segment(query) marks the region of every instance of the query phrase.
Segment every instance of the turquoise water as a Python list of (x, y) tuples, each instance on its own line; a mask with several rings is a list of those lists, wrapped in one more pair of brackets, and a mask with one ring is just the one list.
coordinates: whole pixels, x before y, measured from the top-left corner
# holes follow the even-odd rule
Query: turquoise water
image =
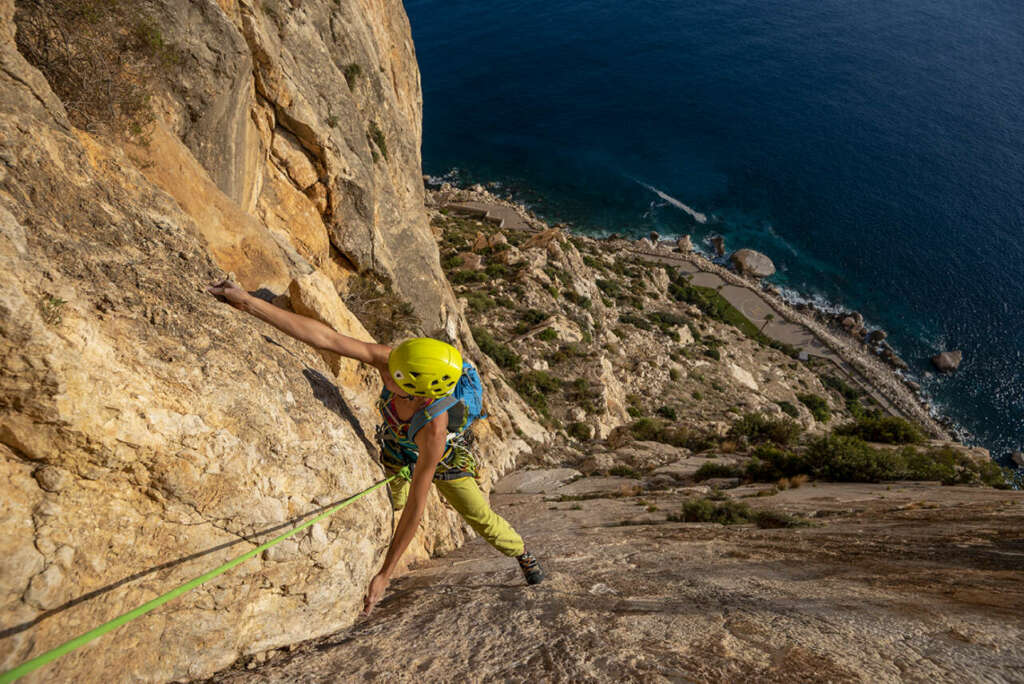
[[(780, 269), (774, 281), (812, 297), (861, 311), (872, 324), (883, 327), (937, 406), (998, 455), (1024, 443), (1024, 100), (1024, 2), (897, 0), (878, 2), (772, 0), (669, 2), (442, 2), (406, 1), (422, 73), (424, 96), (424, 166), (438, 176), (457, 168), (462, 182), (496, 181), (550, 220), (568, 221), (581, 233), (692, 234), (698, 245), (711, 234), (722, 233), (729, 248), (752, 247), (770, 255)], [(962, 348), (966, 360), (957, 375), (942, 377), (932, 374), (927, 358), (944, 348)]]

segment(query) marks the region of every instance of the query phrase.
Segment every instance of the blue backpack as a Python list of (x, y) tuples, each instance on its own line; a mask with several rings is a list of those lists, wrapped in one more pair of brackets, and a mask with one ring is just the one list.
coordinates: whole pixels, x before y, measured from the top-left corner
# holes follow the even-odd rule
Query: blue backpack
[(475, 368), (467, 362), (463, 362), (462, 374), (452, 393), (435, 401), (428, 406), (416, 412), (411, 419), (408, 434), (408, 439), (413, 440), (417, 432), (434, 418), (446, 412), (448, 413), (448, 431), (450, 435), (460, 435), (466, 431), (476, 419), (487, 416), (483, 412), (482, 401), (483, 389), (481, 380)]

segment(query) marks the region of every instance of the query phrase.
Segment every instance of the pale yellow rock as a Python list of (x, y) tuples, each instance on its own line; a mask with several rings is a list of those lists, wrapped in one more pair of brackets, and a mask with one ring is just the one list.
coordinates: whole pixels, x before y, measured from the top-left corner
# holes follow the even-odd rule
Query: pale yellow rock
[(258, 204), (259, 215), (268, 226), (279, 230), (288, 234), (297, 251), (315, 267), (321, 267), (329, 261), (330, 245), (328, 233), (319, 212), (307, 196), (298, 190), (276, 165), (268, 161), (264, 171), (264, 182)]
[(193, 220), (219, 266), (225, 271), (234, 272), (243, 286), (253, 290), (265, 287), (278, 292), (284, 289), (290, 280), (287, 268), (283, 265), (280, 249), (263, 226), (252, 218), (220, 190), (183, 144), (175, 138), (158, 122), (153, 126), (148, 145), (131, 147), (131, 155), (138, 160), (144, 174), (153, 183), (168, 193)]
[(759, 386), (751, 373), (745, 369), (735, 364), (730, 362), (728, 368), (731, 375), (739, 384), (755, 392), (759, 390)]
[(300, 190), (306, 190), (320, 179), (312, 161), (295, 136), (280, 128), (276, 128), (273, 133), (271, 148), (274, 158), (286, 171), (288, 176)]

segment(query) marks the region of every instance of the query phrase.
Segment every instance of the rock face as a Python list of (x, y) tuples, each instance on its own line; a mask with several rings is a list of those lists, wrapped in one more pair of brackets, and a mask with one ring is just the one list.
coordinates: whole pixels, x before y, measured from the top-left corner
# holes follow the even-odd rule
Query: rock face
[(749, 249), (741, 249), (732, 254), (731, 261), (734, 266), (741, 274), (756, 277), (767, 277), (773, 275), (776, 271), (774, 264), (769, 257), (759, 252)]
[[(294, 309), (365, 340), (369, 334), (341, 302), (326, 269), (371, 270), (414, 305), (425, 333), (443, 328), (482, 369), (492, 405), (478, 435), (490, 482), (543, 434), (476, 347), (456, 311), (425, 216), (419, 165), (420, 88), (406, 17), (399, 1), (364, 4), (305, 1), (286, 10), (277, 2), (145, 3), (126, 15), (96, 14), (94, 23), (60, 25), (75, 50), (103, 44), (104, 34), (80, 34), (94, 26), (145, 32), (153, 40), (125, 47), (159, 52), (125, 54), (125, 63), (156, 65), (145, 85), (153, 117), (126, 141), (124, 120), (92, 117), (53, 63), (29, 64), (17, 45), (13, 0), (0, 0), (0, 526), (0, 609), (5, 617), (0, 644), (0, 671), (11, 667), (279, 534), (308, 514), (382, 479), (372, 436), (378, 379), (339, 359), (321, 355), (207, 295), (205, 285), (232, 270), (245, 288), (287, 296)], [(392, 530), (393, 515), (382, 491), (132, 624), (132, 637), (77, 651), (46, 667), (46, 680), (101, 682), (112, 672), (133, 682), (201, 678), (244, 656), (350, 625)], [(433, 494), (409, 559), (455, 548), (464, 538), (463, 525)], [(32, 8), (26, 5), (17, 16), (19, 40), (31, 42)], [(59, 25), (77, 4), (40, 3)]]
[(953, 372), (958, 369), (962, 361), (963, 356), (962, 351), (956, 350), (943, 352), (935, 356), (931, 359), (934, 366), (941, 372)]
[[(49, 24), (36, 14), (51, 12), (50, 20), (61, 26), (69, 52), (89, 53), (105, 43), (101, 30), (137, 32), (151, 39), (113, 44), (126, 61), (149, 64), (143, 91), (125, 93), (125, 98), (150, 98), (154, 117), (167, 136), (183, 146), (215, 187), (244, 214), (286, 212), (278, 228), (296, 232), (298, 251), (316, 265), (325, 258), (328, 241), (354, 270), (377, 272), (414, 306), (430, 332), (448, 327), (453, 301), (440, 271), (425, 214), (420, 152), (422, 95), (408, 21), (399, 0), (358, 4), (318, 0), (287, 4), (279, 1), (182, 4), (172, 0), (154, 0), (134, 9), (131, 21), (120, 21), (113, 2), (105, 4), (89, 22), (82, 22), (76, 3), (60, 0), (48, 8), (25, 5), (18, 13), (23, 49), (46, 41), (32, 27)], [(194, 192), (189, 186), (193, 175), (180, 167), (181, 154), (163, 154), (168, 142), (147, 133), (137, 139), (158, 143), (151, 153), (132, 151), (148, 177), (180, 202)], [(105, 109), (79, 106), (89, 94), (66, 84), (60, 66), (41, 49), (29, 57), (68, 99), (75, 126), (117, 129), (123, 122), (103, 119)], [(194, 197), (208, 205), (209, 192)]]

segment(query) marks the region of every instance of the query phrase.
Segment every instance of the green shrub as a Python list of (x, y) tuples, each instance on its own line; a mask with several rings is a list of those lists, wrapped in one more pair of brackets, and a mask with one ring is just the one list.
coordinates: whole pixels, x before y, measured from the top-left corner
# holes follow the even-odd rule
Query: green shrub
[(681, 377), (681, 373), (679, 369), (672, 367), (674, 368), (670, 368), (669, 373), (670, 380), (675, 381), (679, 381)]
[(827, 422), (831, 417), (831, 413), (827, 401), (818, 395), (808, 393), (806, 394), (798, 394), (797, 399), (807, 407), (815, 419), (820, 422)]
[(664, 334), (673, 338), (677, 341), (679, 340), (679, 332), (674, 328), (690, 323), (687, 317), (669, 312), (660, 312), (656, 311), (647, 314), (647, 319)]
[(556, 331), (552, 328), (547, 328), (540, 332), (536, 337), (542, 341), (552, 341), (557, 339), (558, 335)]
[(470, 310), (476, 313), (481, 313), (490, 309), (496, 305), (495, 301), (482, 292), (470, 291), (459, 296), (466, 300)]
[(534, 308), (519, 310), (519, 316), (522, 322), (530, 326), (535, 326), (548, 319), (550, 315)]
[(794, 441), (802, 432), (800, 425), (791, 420), (783, 418), (771, 418), (763, 414), (755, 413), (748, 413), (741, 417), (729, 430), (729, 436), (735, 438), (746, 437), (750, 443), (757, 444), (770, 441), (779, 445), (784, 446)]
[(600, 411), (600, 407), (598, 401), (601, 397), (601, 389), (598, 387), (592, 387), (587, 379), (582, 377), (574, 379), (571, 383), (564, 384), (565, 393), (567, 401), (578, 405), (588, 412), (592, 413), (596, 413)]
[(803, 474), (811, 474), (811, 466), (804, 457), (771, 444), (762, 444), (751, 452), (752, 459), (747, 463), (745, 475), (751, 480), (761, 482), (775, 482), (784, 477), (788, 478)]
[(454, 285), (489, 281), (489, 279), (486, 273), (482, 271), (466, 270), (459, 270), (452, 273), (448, 276), (450, 282)]
[[(725, 525), (743, 524), (748, 523), (753, 519), (753, 513), (747, 504), (734, 501), (725, 501), (717, 503), (706, 498), (686, 500), (682, 506), (681, 522), (710, 522)], [(674, 518), (670, 516), (670, 520)]]
[(838, 378), (829, 375), (823, 375), (820, 379), (823, 385), (827, 388), (839, 393), (847, 402), (858, 399), (863, 396), (863, 392), (851, 386), (842, 380)]
[(647, 319), (643, 316), (631, 313), (624, 313), (620, 315), (618, 320), (623, 323), (629, 324), (640, 329), (650, 331), (653, 327)]
[(620, 285), (617, 281), (604, 279), (596, 279), (595, 283), (600, 290), (606, 295), (612, 298), (616, 298), (624, 295), (624, 294)]
[(567, 429), (569, 436), (581, 442), (590, 440), (593, 436), (593, 427), (583, 422), (571, 422)]
[(714, 446), (715, 442), (711, 436), (706, 434), (692, 431), (683, 426), (670, 426), (660, 419), (648, 418), (641, 418), (630, 425), (630, 430), (634, 438), (640, 441), (653, 441), (689, 449), (696, 452), (703, 451)]
[(915, 444), (920, 443), (925, 439), (918, 427), (903, 419), (893, 416), (877, 414), (862, 415), (852, 423), (840, 426), (834, 430), (834, 434), (857, 437), (866, 441), (891, 444)]
[(591, 301), (588, 297), (581, 295), (570, 289), (567, 289), (562, 292), (563, 298), (584, 309), (590, 309), (592, 305)]
[(982, 484), (998, 488), (1010, 488), (1008, 473), (994, 462), (988, 461), (980, 464), (961, 452), (950, 447), (943, 447), (921, 451), (910, 446), (903, 448), (899, 453), (902, 460), (902, 471), (899, 479), (926, 480), (937, 480), (945, 485), (968, 484)]
[(577, 343), (569, 343), (561, 345), (550, 357), (549, 360), (551, 364), (555, 365), (578, 358), (586, 357), (588, 354), (586, 350)]
[(483, 328), (475, 327), (471, 327), (472, 334), (481, 351), (491, 358), (498, 366), (504, 369), (514, 371), (518, 370), (520, 362), (520, 357), (514, 352), (506, 346), (498, 342), (489, 331)]
[(865, 442), (857, 437), (832, 435), (818, 439), (812, 443), (807, 452), (807, 459), (813, 474), (817, 477), (832, 481), (861, 482), (876, 482), (895, 479), (899, 476), (902, 464), (897, 454), (888, 450), (873, 449)]
[(627, 466), (614, 466), (607, 473), (612, 476), (632, 478), (637, 479), (641, 479), (641, 474), (632, 468)]
[(776, 403), (783, 412), (788, 415), (794, 418), (799, 418), (799, 412), (795, 405), (787, 401), (780, 401)]
[(354, 88), (355, 84), (360, 76), (362, 75), (362, 67), (357, 63), (351, 63), (344, 66), (343, 73), (350, 90)]
[(737, 466), (721, 463), (704, 463), (696, 472), (694, 476), (696, 481), (701, 481), (714, 478), (735, 478), (742, 477), (743, 471)]
[(721, 359), (720, 353), (718, 349), (713, 347), (706, 347), (702, 352), (704, 356), (711, 358), (717, 361)]
[(514, 277), (516, 272), (518, 269), (499, 262), (494, 262), (487, 265), (483, 272), (490, 280), (504, 279), (510, 279)]
[(669, 406), (662, 406), (657, 408), (655, 412), (658, 416), (662, 417), (671, 421), (677, 420), (677, 412), (673, 407)]
[(446, 272), (454, 270), (464, 265), (464, 259), (456, 254), (455, 254), (442, 258), (441, 263), (442, 267)]
[(550, 418), (547, 401), (547, 396), (559, 390), (562, 382), (557, 378), (543, 371), (529, 371), (516, 375), (512, 380), (512, 386), (528, 405), (532, 407), (536, 412), (545, 418)]
[(811, 522), (801, 518), (778, 511), (768, 510), (759, 510), (754, 512), (753, 517), (753, 521), (759, 528), (768, 529), (807, 527), (811, 526)]

